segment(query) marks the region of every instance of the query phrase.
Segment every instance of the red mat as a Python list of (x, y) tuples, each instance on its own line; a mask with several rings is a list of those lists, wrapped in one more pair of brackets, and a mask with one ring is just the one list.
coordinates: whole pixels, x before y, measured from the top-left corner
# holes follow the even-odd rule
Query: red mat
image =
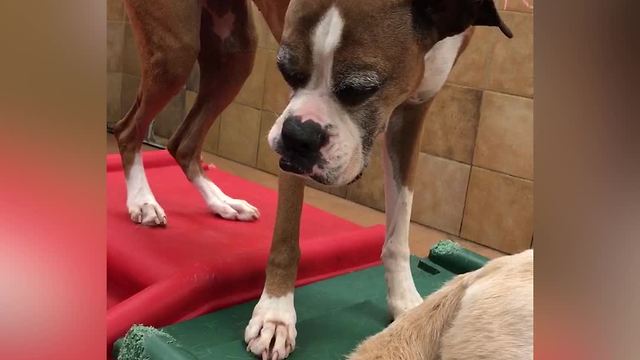
[[(228, 221), (211, 214), (197, 191), (188, 181), (171, 156), (165, 151), (151, 151), (143, 154), (147, 176), (156, 198), (168, 214), (167, 228), (149, 228), (131, 223), (125, 206), (126, 194), (125, 184), (119, 155), (107, 156), (107, 268), (108, 300), (107, 323), (108, 348), (134, 324), (140, 323), (161, 327), (259, 297), (262, 289), (265, 269), (275, 218), (277, 195), (275, 191), (215, 169), (207, 169), (208, 176), (230, 196), (247, 200), (260, 209), (261, 219), (252, 223)], [(301, 285), (379, 264), (384, 232), (383, 225), (364, 228), (305, 204), (303, 210), (300, 239), (302, 254), (297, 285)]]

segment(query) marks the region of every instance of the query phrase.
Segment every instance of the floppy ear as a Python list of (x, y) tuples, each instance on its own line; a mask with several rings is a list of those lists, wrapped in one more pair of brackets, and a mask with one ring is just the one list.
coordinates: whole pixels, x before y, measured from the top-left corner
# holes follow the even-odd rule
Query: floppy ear
[(496, 8), (493, 0), (481, 0), (481, 4), (479, 10), (475, 19), (473, 25), (482, 26), (494, 26), (499, 27), (503, 34), (509, 38), (513, 38), (513, 33), (503, 21), (500, 17)]
[(511, 31), (504, 23), (500, 17), (496, 8), (493, 0), (413, 0), (413, 13), (419, 30), (424, 33), (431, 33), (435, 32), (436, 37), (440, 39), (458, 34), (462, 32), (472, 25), (487, 26), (497, 26), (509, 39), (513, 36)]

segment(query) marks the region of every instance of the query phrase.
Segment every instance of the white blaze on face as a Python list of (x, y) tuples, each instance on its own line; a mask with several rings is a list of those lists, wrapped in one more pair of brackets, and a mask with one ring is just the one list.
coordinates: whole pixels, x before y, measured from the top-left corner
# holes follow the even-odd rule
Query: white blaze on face
[(310, 82), (306, 89), (330, 93), (333, 61), (334, 55), (337, 48), (340, 43), (344, 26), (344, 21), (335, 5), (329, 9), (320, 21), (315, 29), (312, 33), (311, 39), (313, 63), (314, 67)]

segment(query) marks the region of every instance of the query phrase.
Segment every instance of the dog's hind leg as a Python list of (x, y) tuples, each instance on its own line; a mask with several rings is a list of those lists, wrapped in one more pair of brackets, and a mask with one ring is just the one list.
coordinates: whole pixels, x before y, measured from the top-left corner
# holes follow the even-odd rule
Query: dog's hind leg
[(251, 221), (259, 218), (259, 212), (255, 207), (243, 200), (234, 199), (228, 196), (205, 175), (200, 164), (200, 155), (207, 132), (217, 117), (235, 97), (251, 72), (254, 60), (257, 40), (250, 10), (245, 1), (209, 1), (203, 10), (200, 32), (201, 48), (198, 60), (200, 65), (200, 87), (195, 103), (187, 116), (169, 142), (168, 149), (180, 165), (187, 177), (201, 193), (211, 211), (226, 219), (246, 221)]
[(431, 102), (419, 104), (403, 104), (395, 110), (389, 121), (385, 136), (384, 160), (385, 182), (386, 235), (382, 255), (388, 292), (387, 297), (389, 309), (394, 318), (421, 303), (422, 299), (414, 284), (410, 267), (409, 228), (413, 197), (414, 174), (418, 158), (423, 125), (423, 118)]
[(122, 160), (127, 186), (127, 205), (130, 216), (134, 222), (152, 226), (166, 224), (167, 220), (164, 211), (155, 198), (150, 188), (145, 174), (140, 151), (142, 142), (145, 137), (150, 123), (184, 84), (196, 60), (199, 50), (199, 34), (201, 6), (197, 0), (175, 2), (168, 0), (155, 1), (135, 0), (128, 0), (125, 5), (133, 28), (141, 62), (142, 77), (136, 101), (125, 117), (117, 123), (114, 129)]

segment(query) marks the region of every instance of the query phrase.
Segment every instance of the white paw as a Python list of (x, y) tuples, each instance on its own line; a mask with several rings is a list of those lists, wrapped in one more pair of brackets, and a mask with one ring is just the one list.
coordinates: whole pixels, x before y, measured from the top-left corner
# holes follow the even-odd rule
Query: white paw
[(127, 195), (127, 206), (131, 220), (135, 223), (151, 226), (163, 226), (167, 224), (167, 218), (165, 212), (155, 199), (147, 181), (142, 162), (142, 158), (140, 153), (136, 153), (129, 174), (126, 179)]
[(161, 206), (154, 200), (147, 201), (138, 201), (132, 202), (127, 205), (130, 217), (134, 223), (150, 226), (165, 226), (167, 223), (167, 217)]
[(413, 289), (406, 289), (406, 290), (393, 295), (389, 294), (387, 299), (389, 310), (393, 317), (395, 319), (407, 311), (410, 310), (419, 305), (423, 302), (423, 299), (414, 287)]
[(246, 201), (231, 198), (222, 192), (222, 190), (210, 180), (204, 177), (197, 177), (193, 182), (196, 187), (203, 197), (209, 208), (213, 213), (218, 215), (225, 219), (231, 220), (250, 221), (256, 220), (260, 217), (260, 213), (257, 208), (253, 206)]
[(295, 348), (295, 341), (297, 333), (295, 328), (296, 316), (293, 300), (293, 293), (277, 298), (270, 297), (263, 293), (262, 297), (254, 309), (252, 318), (245, 330), (245, 341), (247, 344), (247, 350), (255, 355), (259, 356), (262, 360), (281, 360), (287, 358)]
[(228, 220), (253, 221), (257, 220), (260, 216), (260, 213), (258, 209), (246, 201), (245, 200), (233, 199), (225, 195), (222, 200), (215, 203), (209, 204), (210, 209), (215, 213)]

